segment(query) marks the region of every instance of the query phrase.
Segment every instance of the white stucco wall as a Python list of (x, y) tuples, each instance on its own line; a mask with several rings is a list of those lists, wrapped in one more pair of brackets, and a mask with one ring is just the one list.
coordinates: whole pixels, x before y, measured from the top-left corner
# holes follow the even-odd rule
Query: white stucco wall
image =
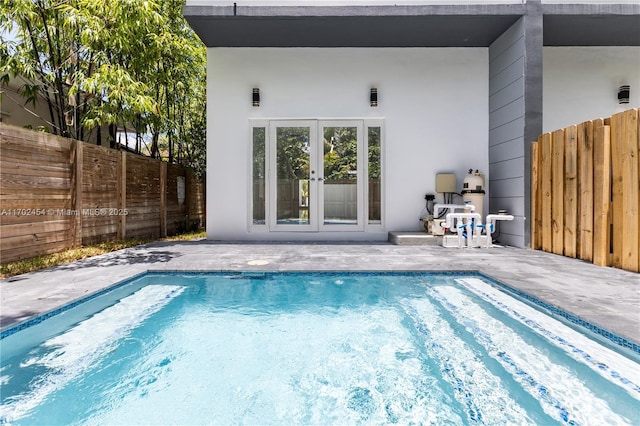
[[(439, 172), (456, 172), (459, 191), (468, 167), (488, 171), (488, 52), (486, 48), (324, 49), (302, 48), (216, 48), (208, 50), (208, 72), (207, 231), (208, 239), (255, 240), (334, 240), (387, 239), (387, 231), (419, 230), (419, 216), (424, 206), (424, 193), (435, 193), (435, 174)], [(252, 233), (248, 232), (249, 118), (385, 118), (385, 229), (375, 234), (356, 232), (334, 233)], [(371, 108), (368, 99), (370, 87), (378, 87), (379, 107)], [(251, 90), (260, 87), (261, 107), (251, 107)]]
[[(598, 117), (604, 118), (621, 111), (640, 106), (640, 47), (544, 47), (543, 52), (543, 131), (548, 132)], [(617, 99), (618, 87), (623, 84), (631, 86), (629, 104), (619, 104)]]

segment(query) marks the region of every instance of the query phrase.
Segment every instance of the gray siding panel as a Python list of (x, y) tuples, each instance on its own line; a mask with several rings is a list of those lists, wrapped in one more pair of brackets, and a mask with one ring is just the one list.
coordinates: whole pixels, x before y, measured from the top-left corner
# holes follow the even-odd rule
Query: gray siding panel
[(490, 60), (490, 64), (493, 74), (490, 74), (489, 78), (493, 78), (511, 66), (524, 56), (524, 51), (525, 43), (524, 36), (521, 36), (518, 40), (513, 43), (508, 49), (504, 51), (493, 60)]
[(517, 157), (519, 158), (514, 158), (503, 161), (492, 163), (490, 163), (489, 168), (489, 174), (492, 181), (495, 181), (505, 179), (510, 179), (516, 177), (523, 177), (524, 159), (523, 157)]
[(496, 227), (497, 231), (493, 235), (494, 239), (503, 244), (519, 247), (525, 247), (525, 241), (521, 230), (525, 225), (525, 220), (521, 217), (515, 217), (513, 221), (503, 221)]
[[(489, 124), (489, 129), (494, 129), (524, 116), (524, 97), (503, 106), (490, 113)], [(518, 136), (514, 134), (513, 136)]]
[[(490, 179), (489, 189), (491, 192), (490, 197), (493, 199), (504, 197), (514, 198), (523, 196), (524, 181), (524, 177), (514, 177), (512, 178), (497, 180)], [(490, 209), (493, 213), (494, 208), (490, 205)], [(496, 211), (498, 208), (495, 208)]]
[[(525, 61), (525, 57), (522, 57), (508, 67), (504, 69), (492, 76), (490, 70), (489, 84), (489, 92), (490, 96), (505, 88), (519, 78), (522, 78)], [(490, 69), (491, 69), (491, 64), (489, 64)]]
[(507, 210), (508, 213), (517, 216), (525, 216), (524, 207), (522, 197), (511, 197), (493, 198), (493, 197), (489, 199), (489, 202), (496, 206), (494, 213), (500, 210)]
[(524, 34), (524, 22), (520, 19), (515, 23), (508, 29), (497, 39), (491, 44), (489, 52), (489, 61), (491, 62), (495, 59), (511, 46), (516, 41)]
[(525, 246), (524, 226), (525, 220), (524, 179), (524, 152), (525, 108), (525, 54), (526, 48), (524, 19), (522, 18), (489, 47), (489, 161), (489, 211), (494, 212), (504, 208), (516, 217), (514, 221), (501, 223), (499, 240), (503, 243), (520, 247)]
[[(489, 148), (489, 156), (491, 163), (494, 163), (512, 159), (517, 158), (523, 157), (524, 153), (524, 149), (523, 138), (517, 138), (517, 139), (496, 145)], [(490, 178), (493, 178), (492, 174)]]
[(522, 76), (489, 97), (489, 112), (494, 112), (499, 108), (523, 97), (524, 89), (524, 78)]
[[(524, 117), (519, 117), (519, 118), (511, 122), (505, 124), (494, 129), (490, 129), (489, 134), (489, 144), (491, 147), (502, 144), (506, 142), (511, 141), (518, 138), (522, 139), (523, 137), (522, 129), (524, 128)], [(517, 130), (520, 129), (520, 132)], [(490, 159), (491, 162), (491, 156)]]

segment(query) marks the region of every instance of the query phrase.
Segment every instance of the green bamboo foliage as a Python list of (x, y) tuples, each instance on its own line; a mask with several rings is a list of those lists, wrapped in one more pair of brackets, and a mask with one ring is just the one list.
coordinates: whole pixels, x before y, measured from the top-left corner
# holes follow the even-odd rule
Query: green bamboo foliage
[[(205, 93), (206, 49), (182, 17), (183, 0), (5, 0), (0, 5), (0, 79), (5, 85), (12, 76), (21, 76), (26, 82), (20, 89), (27, 102), (46, 102), (50, 116), (42, 118), (49, 123), (52, 133), (87, 141), (100, 127), (109, 126), (136, 136), (136, 148), (154, 157), (192, 166), (199, 170), (204, 170), (205, 136)], [(108, 144), (116, 148), (114, 131)]]

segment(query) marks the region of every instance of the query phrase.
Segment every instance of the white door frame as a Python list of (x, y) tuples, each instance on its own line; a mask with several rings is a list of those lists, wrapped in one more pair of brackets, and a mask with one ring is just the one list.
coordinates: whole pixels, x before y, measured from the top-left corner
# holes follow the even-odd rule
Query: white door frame
[[(248, 212), (249, 230), (255, 232), (335, 232), (380, 231), (384, 227), (380, 221), (370, 223), (368, 215), (368, 160), (368, 133), (370, 127), (383, 127), (383, 119), (354, 118), (350, 119), (303, 119), (293, 118), (275, 119), (250, 119), (250, 127), (264, 127), (265, 147), (265, 205), (266, 221), (261, 224), (253, 221), (253, 184), (249, 187), (248, 195), (249, 207)], [(355, 224), (324, 223), (324, 170), (323, 135), (325, 127), (357, 127), (357, 133), (357, 219)], [(293, 224), (277, 223), (277, 201), (276, 132), (278, 127), (309, 127), (310, 168), (309, 191), (309, 223), (301, 224)], [(253, 159), (252, 141), (249, 152), (249, 165)], [(252, 182), (252, 167), (249, 171), (249, 181)], [(384, 201), (381, 207), (384, 211)], [(384, 190), (382, 194), (384, 200)]]

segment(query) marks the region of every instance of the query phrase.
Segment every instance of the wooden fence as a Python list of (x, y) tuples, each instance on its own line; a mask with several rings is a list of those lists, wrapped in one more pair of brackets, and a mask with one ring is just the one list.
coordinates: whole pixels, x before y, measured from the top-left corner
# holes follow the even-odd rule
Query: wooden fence
[(179, 166), (137, 155), (0, 123), (0, 262), (4, 263), (81, 245), (126, 238), (143, 237), (157, 238), (203, 227), (205, 222), (205, 198), (204, 182), (190, 171)]
[(614, 115), (610, 118), (589, 121), (541, 135), (532, 145), (531, 169), (531, 242), (532, 248), (581, 259), (603, 266), (612, 266), (636, 272), (640, 271), (640, 157), (639, 109), (632, 109)]

